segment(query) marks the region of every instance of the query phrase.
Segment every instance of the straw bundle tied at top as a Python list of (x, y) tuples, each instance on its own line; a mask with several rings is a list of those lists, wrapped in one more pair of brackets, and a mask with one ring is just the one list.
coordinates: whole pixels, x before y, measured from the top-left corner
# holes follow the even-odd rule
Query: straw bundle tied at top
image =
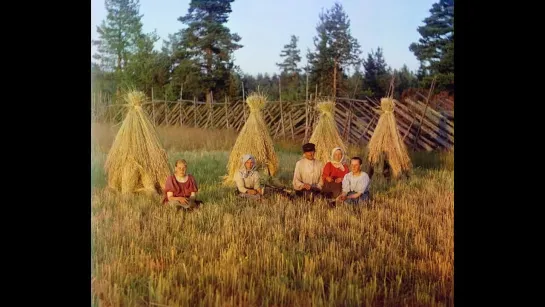
[(400, 176), (401, 172), (410, 170), (412, 166), (408, 152), (398, 130), (394, 114), (395, 101), (391, 98), (381, 98), (381, 104), (382, 114), (381, 114), (376, 127), (370, 140), (368, 145), (369, 151), (368, 160), (373, 166), (381, 162), (382, 154), (384, 154), (390, 165), (394, 177)]
[(170, 172), (167, 155), (162, 145), (155, 128), (145, 113), (141, 106), (143, 101), (145, 101), (145, 94), (137, 91), (130, 91), (125, 98), (129, 109), (109, 152), (105, 165), (105, 169), (108, 176), (108, 186), (123, 193), (129, 193), (141, 191), (154, 191), (159, 193), (164, 189), (165, 181)]
[(246, 101), (250, 109), (250, 113), (246, 122), (242, 128), (231, 151), (227, 167), (228, 174), (224, 179), (224, 184), (232, 184), (234, 174), (241, 166), (241, 159), (244, 154), (250, 154), (254, 156), (257, 164), (268, 175), (274, 176), (278, 169), (278, 160), (274, 149), (274, 145), (266, 124), (262, 116), (261, 112), (267, 100), (266, 96), (260, 93), (253, 93), (248, 96)]
[(309, 141), (310, 143), (314, 143), (316, 147), (315, 158), (321, 161), (325, 164), (331, 159), (331, 150), (336, 147), (341, 147), (346, 159), (346, 147), (342, 139), (339, 134), (334, 117), (335, 103), (332, 101), (324, 100), (319, 102), (316, 107), (321, 113), (320, 117), (311, 137)]

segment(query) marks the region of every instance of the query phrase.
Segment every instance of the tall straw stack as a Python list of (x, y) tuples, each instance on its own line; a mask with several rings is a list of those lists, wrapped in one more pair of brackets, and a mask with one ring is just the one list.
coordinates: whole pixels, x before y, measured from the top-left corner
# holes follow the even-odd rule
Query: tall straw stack
[(318, 102), (316, 107), (321, 113), (320, 117), (311, 137), (309, 142), (316, 144), (316, 150), (315, 157), (325, 164), (331, 159), (331, 150), (336, 147), (342, 148), (344, 154), (346, 155), (346, 147), (339, 134), (334, 116), (335, 103), (332, 101), (325, 100)]
[(274, 145), (267, 126), (262, 116), (261, 111), (265, 105), (267, 97), (260, 93), (253, 93), (247, 96), (246, 102), (250, 108), (250, 113), (245, 124), (242, 128), (231, 151), (227, 167), (228, 174), (224, 179), (224, 184), (232, 184), (234, 174), (241, 166), (241, 157), (245, 154), (250, 154), (254, 156), (257, 164), (264, 171), (271, 176), (275, 175), (278, 169), (278, 159), (274, 149)]
[(171, 174), (166, 152), (163, 147), (154, 126), (142, 108), (142, 104), (146, 98), (144, 93), (137, 91), (131, 91), (124, 97), (129, 109), (109, 152), (105, 164), (105, 169), (108, 176), (108, 186), (123, 193), (130, 193), (144, 191), (161, 193), (164, 189), (167, 176)]
[(370, 140), (368, 145), (369, 151), (368, 160), (371, 165), (375, 165), (382, 161), (383, 157), (387, 159), (392, 171), (393, 176), (397, 177), (403, 172), (409, 171), (412, 167), (408, 152), (398, 130), (394, 114), (395, 100), (391, 98), (381, 98), (381, 104), (382, 114), (381, 114), (376, 127)]

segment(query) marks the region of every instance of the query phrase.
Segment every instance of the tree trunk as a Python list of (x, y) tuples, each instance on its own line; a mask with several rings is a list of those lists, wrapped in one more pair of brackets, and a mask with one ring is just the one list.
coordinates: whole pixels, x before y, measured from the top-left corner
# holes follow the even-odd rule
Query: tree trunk
[(206, 102), (207, 104), (211, 104), (213, 99), (212, 92), (212, 90), (208, 90), (206, 94)]
[[(212, 60), (211, 49), (206, 49), (207, 59), (207, 75), (208, 79), (210, 77), (212, 73), (211, 72)], [(208, 89), (206, 95), (206, 102), (207, 104), (211, 104), (212, 102), (212, 89)]]
[(337, 60), (334, 60), (334, 66), (333, 83), (333, 97), (336, 98), (337, 94), (337, 84), (336, 80), (337, 70)]

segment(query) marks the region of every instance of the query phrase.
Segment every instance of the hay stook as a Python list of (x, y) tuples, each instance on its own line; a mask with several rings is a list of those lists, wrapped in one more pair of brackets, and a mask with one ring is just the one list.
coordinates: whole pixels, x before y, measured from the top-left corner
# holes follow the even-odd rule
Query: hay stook
[(403, 173), (407, 174), (412, 168), (412, 164), (406, 147), (400, 135), (394, 114), (394, 110), (396, 102), (392, 97), (381, 98), (381, 114), (372, 136), (368, 144), (369, 152), (368, 157), (368, 161), (371, 166), (387, 161), (390, 167), (394, 178), (398, 177)]
[(333, 101), (324, 99), (319, 101), (315, 107), (321, 112), (320, 117), (316, 125), (309, 142), (316, 145), (315, 159), (322, 161), (325, 164), (331, 159), (331, 150), (336, 147), (342, 148), (346, 160), (347, 153), (347, 149), (340, 135), (334, 118), (335, 106), (335, 102)]
[(171, 173), (166, 152), (163, 147), (154, 126), (143, 109), (142, 104), (146, 99), (145, 93), (138, 91), (130, 91), (124, 96), (128, 112), (117, 134), (109, 152), (105, 164), (105, 170), (108, 177), (108, 186), (113, 189), (124, 194), (137, 192), (162, 193), (164, 189), (167, 176)]
[(263, 93), (255, 92), (247, 96), (246, 102), (250, 108), (250, 113), (246, 122), (240, 131), (230, 154), (227, 169), (228, 175), (223, 177), (225, 185), (234, 185), (233, 177), (235, 173), (241, 166), (241, 157), (245, 154), (250, 154), (254, 156), (256, 161), (257, 167), (263, 171), (267, 175), (273, 176), (277, 173), (278, 167), (278, 159), (274, 149), (274, 145), (267, 126), (262, 116), (261, 111), (265, 106), (267, 102), (267, 98)]

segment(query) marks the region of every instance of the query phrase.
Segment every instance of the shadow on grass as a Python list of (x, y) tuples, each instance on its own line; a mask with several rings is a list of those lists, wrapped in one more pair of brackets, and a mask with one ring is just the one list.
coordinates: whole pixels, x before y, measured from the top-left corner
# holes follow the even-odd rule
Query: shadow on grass
[(430, 152), (410, 152), (410, 157), (414, 168), (418, 168), (430, 170), (431, 169), (437, 170), (440, 169), (445, 169), (450, 171), (454, 170), (454, 152), (438, 151), (432, 151)]

